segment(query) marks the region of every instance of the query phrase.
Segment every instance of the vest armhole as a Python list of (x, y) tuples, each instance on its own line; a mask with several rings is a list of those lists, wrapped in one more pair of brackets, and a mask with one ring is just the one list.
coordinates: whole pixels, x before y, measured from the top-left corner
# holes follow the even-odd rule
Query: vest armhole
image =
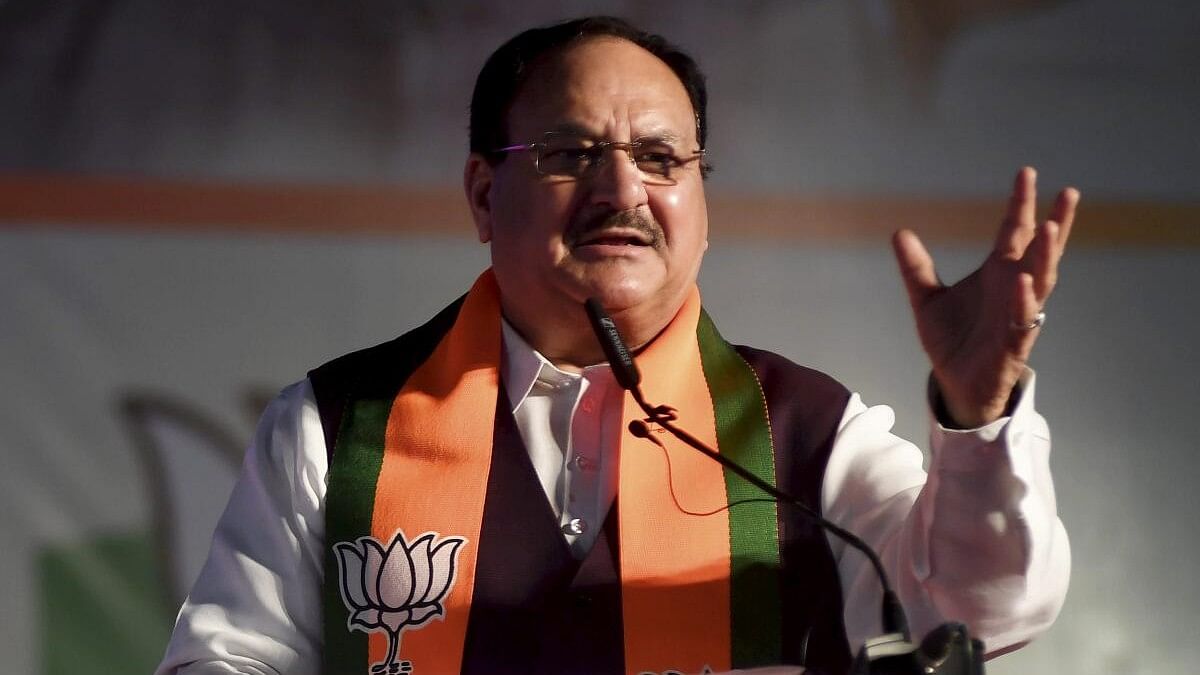
[(351, 388), (348, 383), (337, 376), (336, 369), (321, 367), (309, 372), (308, 376), (321, 421), (326, 451), (327, 462), (331, 464), (342, 419)]

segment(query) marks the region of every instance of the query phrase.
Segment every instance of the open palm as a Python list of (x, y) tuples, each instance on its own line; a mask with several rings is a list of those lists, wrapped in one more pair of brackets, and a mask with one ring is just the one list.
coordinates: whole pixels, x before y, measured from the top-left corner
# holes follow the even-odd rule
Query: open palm
[(1063, 189), (1058, 195), (1048, 219), (1039, 226), (1036, 219), (1036, 172), (1028, 166), (1018, 172), (1005, 216), (990, 254), (979, 268), (951, 287), (941, 283), (936, 274), (933, 259), (912, 230), (899, 230), (893, 237), (893, 246), (914, 314), (920, 340), (930, 359), (946, 410), (957, 425), (974, 428), (1003, 416), (1010, 396), (1041, 329), (1039, 315), (1057, 281), (1057, 268), (1071, 230), (1080, 192), (1072, 188)]

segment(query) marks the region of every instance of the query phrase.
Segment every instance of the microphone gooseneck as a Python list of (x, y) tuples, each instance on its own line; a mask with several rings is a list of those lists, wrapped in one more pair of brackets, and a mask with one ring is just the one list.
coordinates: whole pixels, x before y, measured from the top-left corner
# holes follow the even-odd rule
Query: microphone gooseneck
[(698, 439), (671, 423), (675, 418), (673, 409), (666, 405), (652, 406), (646, 401), (640, 388), (640, 374), (632, 357), (613, 321), (596, 298), (589, 298), (585, 305), (592, 327), (613, 370), (614, 376), (620, 386), (630, 392), (637, 403), (648, 416), (646, 421), (636, 420), (630, 423), (630, 431), (637, 437), (648, 438), (649, 429), (646, 422), (654, 422), (680, 440), (720, 464), (776, 500), (794, 505), (818, 524), (864, 554), (872, 564), (883, 588), (882, 609), (882, 625), (885, 633), (901, 633), (907, 641), (910, 635), (906, 617), (901, 604), (891, 586), (881, 561), (875, 551), (856, 535), (828, 520), (797, 498), (764, 481), (740, 465), (710, 448)]

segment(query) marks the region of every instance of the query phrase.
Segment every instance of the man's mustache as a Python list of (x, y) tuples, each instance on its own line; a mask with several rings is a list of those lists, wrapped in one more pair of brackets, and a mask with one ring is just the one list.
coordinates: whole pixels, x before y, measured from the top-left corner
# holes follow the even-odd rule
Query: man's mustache
[(572, 223), (564, 237), (567, 244), (573, 246), (585, 237), (595, 232), (611, 229), (633, 229), (644, 235), (651, 247), (658, 248), (665, 242), (662, 228), (652, 216), (638, 209), (622, 211), (600, 211)]

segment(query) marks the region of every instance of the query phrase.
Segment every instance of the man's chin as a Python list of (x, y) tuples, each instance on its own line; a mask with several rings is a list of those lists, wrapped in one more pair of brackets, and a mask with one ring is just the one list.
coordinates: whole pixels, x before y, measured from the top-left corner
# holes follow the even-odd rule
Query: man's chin
[(653, 301), (659, 286), (657, 275), (633, 274), (628, 270), (606, 269), (608, 270), (590, 270), (591, 274), (585, 274), (575, 280), (576, 294), (581, 302), (590, 297), (595, 297), (611, 312), (623, 311)]
[(669, 321), (678, 309), (678, 305), (674, 301), (675, 294), (659, 286), (630, 285), (604, 285), (589, 287), (589, 294), (584, 296), (584, 301), (588, 297), (595, 297), (609, 313), (620, 321), (622, 317), (640, 322), (657, 323)]
[(634, 289), (619, 287), (601, 287), (591, 289), (587, 297), (594, 297), (611, 313), (622, 312), (642, 306), (652, 299), (652, 294), (644, 292), (640, 289)]

